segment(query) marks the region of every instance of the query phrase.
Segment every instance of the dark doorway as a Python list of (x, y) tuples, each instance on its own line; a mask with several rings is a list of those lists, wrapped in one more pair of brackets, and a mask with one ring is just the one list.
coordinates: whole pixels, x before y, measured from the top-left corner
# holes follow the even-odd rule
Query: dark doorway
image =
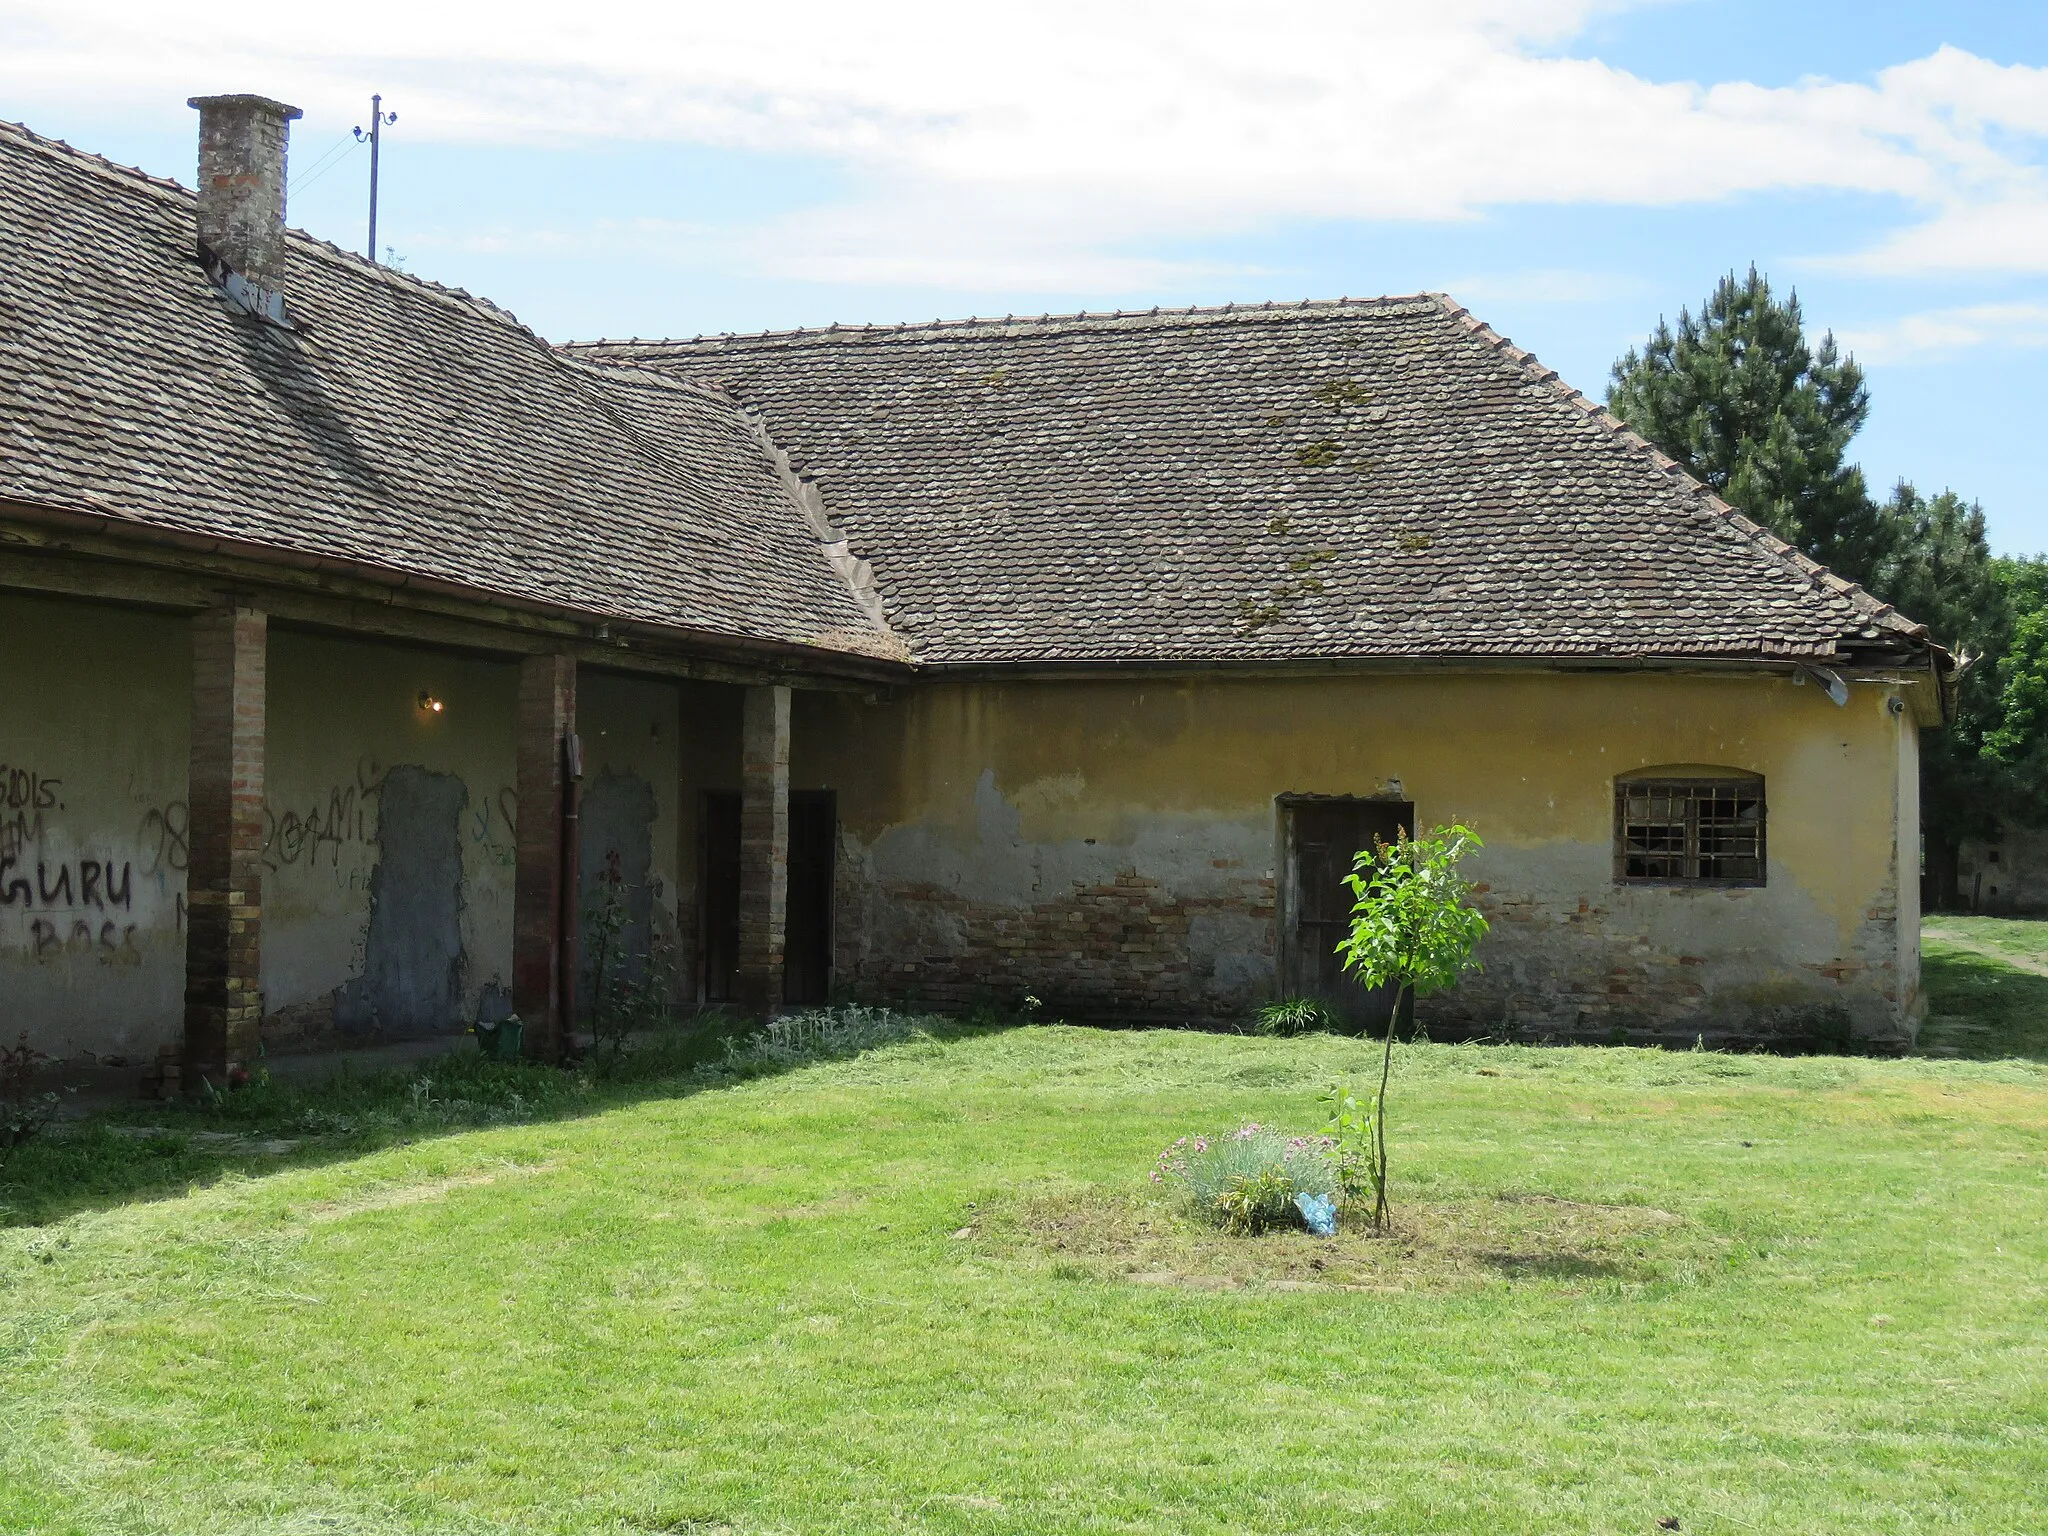
[(1322, 999), (1348, 1024), (1376, 1029), (1383, 1025), (1391, 999), (1384, 990), (1368, 991), (1345, 973), (1335, 948), (1348, 931), (1353, 897), (1344, 879), (1352, 872), (1354, 855), (1377, 840), (1392, 842), (1402, 830), (1413, 834), (1413, 803), (1385, 800), (1283, 797), (1280, 803), (1285, 860), (1284, 869), (1285, 930), (1281, 958), (1281, 982), (1284, 996)]
[(704, 853), (703, 920), (703, 1000), (708, 1004), (734, 1002), (738, 957), (741, 830), (740, 821), (741, 796), (737, 792), (711, 791), (704, 796), (703, 845)]
[[(836, 799), (833, 791), (798, 791), (790, 793), (788, 877), (785, 928), (784, 999), (793, 1005), (827, 1001), (831, 987), (832, 900), (836, 835)], [(720, 791), (706, 793), (704, 804), (703, 989), (706, 1004), (734, 1002), (738, 961), (740, 875), (741, 871), (740, 794)]]
[(785, 1001), (794, 1004), (816, 1004), (828, 1001), (831, 987), (832, 904), (836, 833), (836, 798), (832, 791), (791, 792), (790, 812), (784, 991)]

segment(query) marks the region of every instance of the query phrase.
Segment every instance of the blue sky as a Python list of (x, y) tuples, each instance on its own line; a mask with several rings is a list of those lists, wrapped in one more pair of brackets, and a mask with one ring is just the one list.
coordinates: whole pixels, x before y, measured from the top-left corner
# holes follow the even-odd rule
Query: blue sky
[(1285, 10), (1187, 0), (1170, 7), (1114, 0), (972, 10), (934, 0), (766, 0), (738, 16), (707, 6), (361, 3), (342, 14), (285, 6), (259, 36), (123, 0), (0, 0), (0, 111), (82, 146), (190, 182), (197, 92), (257, 89), (306, 107), (294, 141), (293, 222), (344, 245), (361, 245), (368, 157), (352, 147), (314, 174), (381, 88), (401, 116), (386, 142), (382, 237), (414, 272), (487, 294), (554, 339), (1446, 289), (1583, 388), (1598, 393), (1612, 358), (1731, 269), (1756, 262), (1865, 361), (1876, 408), (1856, 451), (1878, 486), (1900, 477), (1982, 498), (2001, 551), (2048, 550), (2048, 495), (2033, 460), (2048, 310), (2048, 5), (1817, 0), (1438, 0), (1432, 5), (1301, 0)]

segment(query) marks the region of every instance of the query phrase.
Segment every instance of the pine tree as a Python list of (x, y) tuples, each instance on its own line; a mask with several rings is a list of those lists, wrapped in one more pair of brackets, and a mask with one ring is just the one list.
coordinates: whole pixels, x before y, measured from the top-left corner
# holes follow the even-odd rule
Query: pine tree
[(1608, 407), (1737, 508), (1840, 574), (1857, 581), (1872, 575), (1886, 555), (1889, 524), (1868, 494), (1860, 468), (1845, 461), (1848, 444), (1867, 418), (1869, 403), (1862, 372), (1853, 359), (1840, 356), (1831, 332), (1809, 347), (1796, 293), (1781, 303), (1765, 279), (1753, 265), (1744, 279), (1724, 276), (1697, 316), (1682, 309), (1676, 329), (1661, 320), (1641, 352), (1632, 349), (1612, 368)]

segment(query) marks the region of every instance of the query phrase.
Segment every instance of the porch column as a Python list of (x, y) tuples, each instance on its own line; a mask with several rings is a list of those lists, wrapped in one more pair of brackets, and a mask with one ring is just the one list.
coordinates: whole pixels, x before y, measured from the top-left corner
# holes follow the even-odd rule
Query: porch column
[(739, 910), (736, 996), (742, 1011), (761, 1016), (773, 1015), (783, 1000), (789, 833), (788, 807), (792, 692), (786, 686), (754, 686), (746, 689), (743, 708)]
[(575, 923), (574, 897), (567, 889), (570, 867), (564, 824), (568, 751), (575, 720), (576, 662), (568, 655), (544, 654), (526, 657), (521, 664), (517, 708), (516, 781), (517, 815), (513, 963), (513, 1005), (524, 1026), (524, 1050), (528, 1056), (547, 1061), (559, 1061), (566, 1045), (563, 1009)]
[(188, 843), (185, 996), (181, 1082), (188, 1093), (203, 1083), (225, 1088), (231, 1070), (253, 1058), (259, 1050), (262, 999), (260, 989), (261, 866), (265, 788), (267, 617), (263, 612), (237, 606), (208, 610), (192, 620), (193, 659), (188, 790)]

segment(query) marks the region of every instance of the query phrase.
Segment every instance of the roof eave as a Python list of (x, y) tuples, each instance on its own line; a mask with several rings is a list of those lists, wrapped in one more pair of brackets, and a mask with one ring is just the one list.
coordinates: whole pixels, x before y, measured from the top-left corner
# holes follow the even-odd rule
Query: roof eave
[(1863, 648), (1828, 655), (1676, 653), (1607, 655), (1592, 653), (1507, 654), (1478, 652), (1296, 657), (1029, 659), (1005, 660), (921, 660), (917, 671), (922, 678), (952, 681), (1005, 681), (1118, 678), (1128, 676), (1224, 676), (1237, 677), (1464, 672), (1544, 673), (1642, 672), (1788, 675), (1819, 666), (1854, 674), (1857, 681), (1872, 673), (1901, 679), (1926, 667), (1926, 658), (1918, 649)]
[(135, 519), (110, 509), (70, 507), (0, 496), (0, 519), (110, 537), (145, 552), (151, 549), (235, 558), (283, 571), (340, 575), (388, 589), (394, 594), (415, 592), (488, 608), (510, 610), (590, 629), (634, 635), (709, 659), (740, 662), (885, 684), (905, 681), (917, 672), (909, 662), (792, 642), (720, 632), (626, 616), (440, 578), (377, 563), (287, 549), (257, 541), (194, 534)]

